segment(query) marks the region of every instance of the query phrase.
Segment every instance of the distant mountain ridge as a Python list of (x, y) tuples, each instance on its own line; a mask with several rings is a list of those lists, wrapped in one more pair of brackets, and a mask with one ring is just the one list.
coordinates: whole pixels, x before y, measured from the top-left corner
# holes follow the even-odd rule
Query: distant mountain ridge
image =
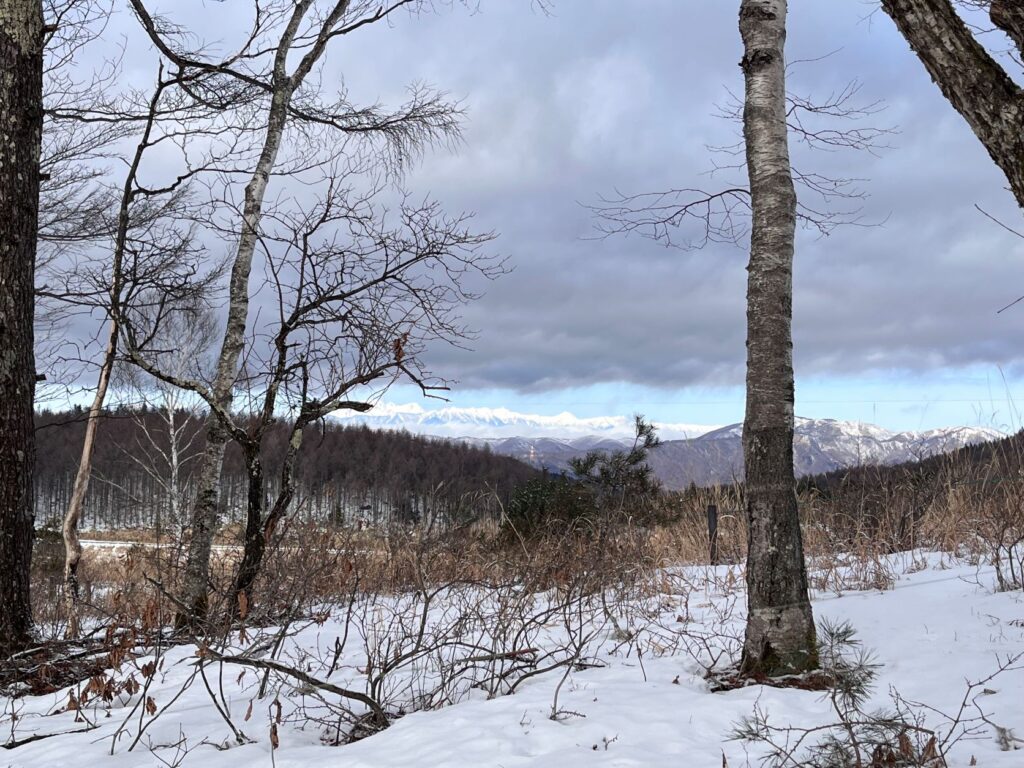
[[(343, 423), (357, 423), (380, 429), (396, 429), (456, 439), (471, 438), (491, 439), (496, 438), (515, 438), (540, 439), (542, 435), (557, 440), (587, 439), (597, 437), (607, 439), (625, 438), (633, 433), (633, 418), (619, 416), (579, 417), (567, 411), (554, 415), (543, 415), (518, 412), (506, 408), (462, 407), (450, 406), (428, 409), (416, 403), (403, 404), (381, 403), (366, 413), (338, 412), (333, 416)], [(720, 425), (705, 425), (662, 423), (658, 425), (660, 435), (668, 439), (692, 438), (716, 428)]]
[[(1005, 437), (1001, 431), (983, 427), (957, 427), (919, 432), (893, 432), (874, 425), (839, 420), (798, 418), (796, 422), (794, 464), (798, 476), (815, 475), (839, 469), (868, 464), (888, 465), (917, 460)], [(699, 485), (728, 482), (742, 477), (742, 424), (734, 424), (686, 440), (666, 440), (651, 455), (649, 463), (660, 480), (668, 489), (683, 489), (692, 482)], [(631, 443), (628, 439), (592, 435), (571, 439), (517, 437), (507, 438), (461, 438), (473, 444), (487, 445), (496, 453), (511, 456), (534, 466), (559, 471), (567, 468), (570, 460), (591, 450), (615, 450)]]
[[(403, 430), (445, 437), (480, 446), (487, 445), (494, 453), (512, 457), (537, 467), (560, 471), (567, 468), (570, 460), (591, 450), (615, 450), (631, 443), (632, 419), (624, 416), (578, 417), (568, 411), (551, 416), (517, 412), (506, 408), (464, 407), (448, 406), (430, 410), (417, 403), (401, 404), (381, 403), (365, 414), (337, 414), (339, 421), (364, 424), (375, 429)], [(795, 441), (795, 466), (798, 476), (816, 475), (859, 465), (891, 465), (920, 459), (1005, 437), (1001, 431), (984, 427), (956, 427), (916, 432), (896, 432), (863, 422), (797, 418)], [(692, 483), (705, 484), (729, 482), (742, 476), (742, 424), (735, 424), (724, 427), (658, 423), (658, 433), (664, 442), (650, 457), (650, 466), (668, 489), (680, 489)]]

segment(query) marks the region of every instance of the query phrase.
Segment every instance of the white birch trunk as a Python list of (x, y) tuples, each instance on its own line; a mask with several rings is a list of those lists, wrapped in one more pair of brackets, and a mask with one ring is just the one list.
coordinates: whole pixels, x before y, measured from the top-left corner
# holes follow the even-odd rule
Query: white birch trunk
[(807, 670), (817, 666), (815, 629), (809, 599), (796, 496), (793, 461), (794, 379), (792, 360), (792, 277), (797, 203), (788, 149), (785, 90), (786, 0), (742, 0), (740, 14), (740, 29), (744, 44), (743, 68), (745, 79), (744, 133), (752, 206), (751, 253), (748, 267), (746, 408), (743, 436), (746, 504), (749, 524), (747, 573), (748, 617), (741, 669), (745, 674), (774, 676)]

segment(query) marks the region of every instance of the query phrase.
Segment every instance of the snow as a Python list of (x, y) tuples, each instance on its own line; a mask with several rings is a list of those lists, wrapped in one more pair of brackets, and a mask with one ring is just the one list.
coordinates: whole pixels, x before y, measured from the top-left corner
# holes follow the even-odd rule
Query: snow
[[(213, 665), (208, 668), (212, 687), (222, 684), (233, 722), (254, 742), (238, 746), (200, 681), (173, 700), (194, 670), (195, 647), (170, 649), (148, 692), (159, 708), (156, 718), (135, 711), (111, 755), (112, 737), (141, 696), (121, 694), (108, 707), (87, 708), (96, 730), (38, 740), (1, 754), (0, 764), (22, 768), (67, 765), (151, 766), (180, 757), (183, 766), (308, 768), (313, 765), (343, 765), (352, 768), (546, 766), (559, 768), (721, 766), (723, 753), (730, 766), (758, 765), (759, 745), (727, 740), (734, 725), (758, 706), (774, 723), (808, 725), (831, 722), (823, 693), (756, 686), (712, 694), (696, 659), (678, 649), (658, 655), (659, 645), (683, 632), (742, 630), (742, 576), (735, 567), (677, 569), (666, 573), (664, 593), (636, 597), (635, 612), (619, 619), (629, 624), (652, 608), (658, 615), (640, 642), (645, 654), (614, 652), (617, 631), (594, 614), (589, 629), (600, 630), (596, 656), (604, 666), (571, 672), (562, 685), (563, 668), (527, 679), (514, 694), (488, 699), (481, 690), (466, 689), (456, 705), (404, 715), (386, 730), (347, 746), (325, 746), (320, 727), (295, 719), (298, 707), (314, 708), (314, 699), (284, 683), (279, 692), (284, 712), (277, 750), (272, 749), (269, 733), (274, 716), (274, 694), (255, 700), (259, 674), (229, 665), (219, 681)], [(994, 593), (992, 569), (933, 554), (904, 556), (890, 564), (899, 575), (892, 590), (815, 593), (814, 608), (818, 619), (849, 620), (882, 665), (871, 703), (886, 705), (890, 689), (942, 712), (956, 712), (964, 696), (965, 682), (986, 678), (1007, 656), (1024, 652), (1024, 599), (1020, 592)], [(67, 688), (52, 695), (0, 702), (0, 739), (80, 729), (73, 712), (61, 712), (69, 697)], [(979, 701), (990, 721), (1024, 736), (1024, 669), (1016, 668), (991, 680)], [(408, 597), (398, 597), (365, 613), (330, 682), (357, 688), (365, 661), (363, 636), (371, 643)], [(326, 677), (319, 661), (342, 631), (343, 609), (322, 624), (308, 625), (289, 641), (283, 658), (306, 666), (314, 677)], [(955, 745), (948, 765), (968, 765), (973, 756), (981, 768), (1021, 768), (1024, 752), (1001, 751), (990, 725), (981, 731)], [(464, 610), (470, 592), (443, 594), (434, 612), (437, 618)], [(557, 641), (559, 622), (550, 622), (535, 640), (543, 646)], [(140, 722), (150, 722), (138, 746), (128, 751)], [(550, 720), (556, 690), (562, 718)], [(930, 712), (928, 725), (943, 728), (943, 720)], [(243, 720), (252, 700), (252, 717)]]
[[(147, 549), (164, 549), (176, 546), (171, 543), (161, 543), (131, 540), (113, 539), (108, 540), (83, 538), (79, 541), (83, 549), (107, 551), (113, 554), (122, 555), (134, 548), (139, 547)], [(218, 553), (230, 553), (240, 549), (240, 545), (234, 544), (211, 544), (211, 551)], [(93, 527), (93, 531), (98, 530)]]
[[(382, 402), (366, 413), (340, 411), (333, 413), (334, 417), (347, 423), (362, 424), (376, 428), (403, 429), (413, 432), (457, 439), (470, 438), (548, 437), (567, 440), (596, 436), (615, 439), (627, 439), (635, 436), (634, 418), (625, 416), (580, 417), (567, 411), (552, 415), (525, 413), (506, 408), (464, 407), (449, 406), (428, 409), (417, 403), (401, 404)], [(659, 433), (665, 439), (692, 438), (718, 427), (710, 425), (658, 423)]]

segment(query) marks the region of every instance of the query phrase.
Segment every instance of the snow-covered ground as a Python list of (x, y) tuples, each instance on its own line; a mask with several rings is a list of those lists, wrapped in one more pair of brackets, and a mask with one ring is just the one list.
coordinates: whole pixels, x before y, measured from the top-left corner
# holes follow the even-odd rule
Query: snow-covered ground
[[(760, 745), (728, 739), (735, 724), (758, 708), (777, 724), (806, 726), (831, 722), (828, 702), (821, 692), (755, 686), (712, 694), (699, 663), (677, 638), (734, 632), (742, 627), (741, 579), (721, 568), (678, 571), (663, 581), (664, 592), (638, 597), (634, 612), (613, 605), (614, 623), (601, 611), (589, 615), (581, 629), (598, 632), (587, 653), (602, 665), (565, 673), (565, 666), (526, 679), (513, 694), (491, 697), (472, 687), (450, 692), (458, 704), (404, 715), (384, 731), (345, 746), (328, 746), (329, 727), (303, 720), (302, 713), (330, 717), (309, 688), (279, 681), (264, 699), (257, 698), (262, 671), (227, 664), (219, 675), (217, 663), (206, 666), (209, 685), (249, 743), (238, 745), (201, 678), (184, 687), (195, 672), (196, 648), (178, 647), (167, 652), (147, 691), (121, 692), (108, 703), (87, 703), (81, 710), (88, 723), (66, 709), (70, 691), (13, 701), (0, 698), (0, 741), (94, 727), (85, 732), (43, 738), (0, 753), (0, 766), (147, 766), (160, 765), (304, 768), (317, 765), (368, 767), (601, 766), (671, 767), (712, 766), (759, 765)], [(818, 620), (849, 621), (882, 665), (871, 703), (891, 704), (890, 691), (950, 715), (960, 708), (968, 683), (984, 679), (1009, 658), (1024, 652), (1024, 598), (1020, 592), (994, 593), (992, 571), (932, 555), (900, 561), (904, 571), (891, 590), (816, 594), (814, 606)], [(332, 674), (327, 676), (336, 641), (344, 632), (345, 610), (337, 610), (321, 624), (311, 623), (286, 642), (280, 660), (336, 685), (365, 691), (367, 647), (381, 649), (396, 614), (409, 618), (401, 605), (380, 603), (360, 610)], [(975, 720), (976, 731), (957, 743), (949, 754), (949, 766), (1024, 767), (1024, 751), (1002, 751), (995, 725), (1024, 737), (1024, 667), (1019, 663), (972, 693), (990, 723)], [(432, 659), (424, 656), (418, 669), (406, 669), (387, 692), (391, 701), (416, 701), (416, 688), (430, 673)], [(438, 595), (430, 625), (445, 626), (467, 607), (468, 592)], [(532, 649), (554, 647), (573, 622), (553, 617), (529, 637)], [(933, 711), (922, 709), (927, 725), (943, 733), (948, 723)], [(148, 659), (137, 659), (117, 679), (146, 679), (138, 670)], [(641, 632), (633, 642), (623, 642), (625, 627)], [(236, 651), (257, 641), (247, 636)], [(978, 710), (969, 706), (966, 717), (977, 717)]]

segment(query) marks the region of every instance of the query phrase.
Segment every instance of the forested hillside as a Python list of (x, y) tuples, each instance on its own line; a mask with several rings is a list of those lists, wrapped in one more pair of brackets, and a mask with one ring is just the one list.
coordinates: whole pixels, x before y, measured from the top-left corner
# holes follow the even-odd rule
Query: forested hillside
[(1024, 430), (998, 440), (964, 446), (952, 451), (891, 465), (866, 465), (839, 469), (802, 478), (799, 485), (800, 490), (828, 496), (854, 492), (865, 498), (882, 494), (907, 494), (908, 490), (929, 488), (932, 495), (951, 485), (980, 484), (996, 485), (1021, 480), (1024, 476)]
[[(427, 438), (403, 432), (373, 430), (362, 426), (343, 426), (329, 420), (306, 428), (298, 468), (300, 512), (339, 523), (416, 521), (428, 522), (435, 517), (488, 512), (515, 488), (538, 474), (536, 470), (514, 459), (459, 442)], [(84, 518), (86, 528), (124, 528), (179, 524), (195, 493), (194, 478), (201, 441), (202, 422), (182, 410), (172, 423), (166, 412), (146, 408), (138, 410), (117, 409), (105, 414), (96, 451), (96, 478), (87, 495)], [(69, 500), (86, 421), (83, 411), (56, 412), (46, 411), (36, 414), (39, 466), (37, 477), (37, 525), (59, 524)], [(226, 455), (221, 503), (226, 522), (244, 517), (246, 482), (241, 451), (233, 444)], [(286, 447), (289, 431), (282, 424), (271, 429), (262, 448), (271, 493)]]

